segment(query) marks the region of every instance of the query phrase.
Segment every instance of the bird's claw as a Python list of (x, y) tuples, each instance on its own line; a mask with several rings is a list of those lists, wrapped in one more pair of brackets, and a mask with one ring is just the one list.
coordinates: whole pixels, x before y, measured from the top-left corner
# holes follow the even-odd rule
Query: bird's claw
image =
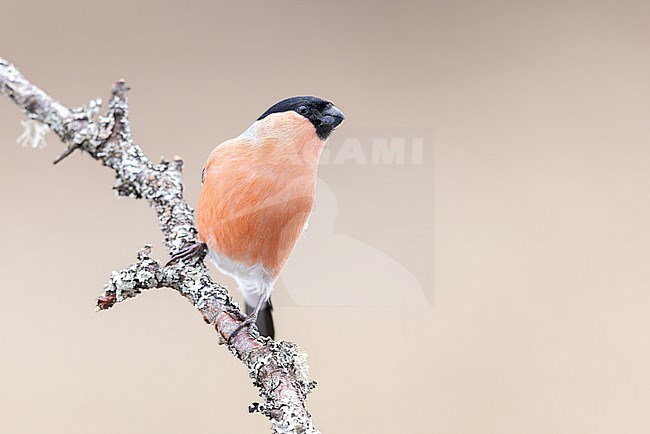
[(180, 260), (197, 256), (202, 261), (207, 254), (208, 250), (206, 243), (193, 243), (184, 248), (177, 253), (172, 256), (165, 266), (169, 266), (175, 263)]
[(256, 328), (256, 318), (252, 315), (245, 318), (238, 326), (229, 336), (227, 340), (227, 345), (230, 346), (232, 342), (232, 341), (237, 334), (245, 328), (248, 327), (250, 330), (251, 326)]

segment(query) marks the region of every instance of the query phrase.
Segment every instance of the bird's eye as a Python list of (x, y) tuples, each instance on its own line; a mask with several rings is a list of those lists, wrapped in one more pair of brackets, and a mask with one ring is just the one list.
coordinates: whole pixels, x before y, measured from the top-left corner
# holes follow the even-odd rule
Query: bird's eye
[(302, 115), (306, 115), (308, 112), (309, 111), (307, 107), (305, 106), (300, 106), (297, 111), (298, 111), (298, 113)]

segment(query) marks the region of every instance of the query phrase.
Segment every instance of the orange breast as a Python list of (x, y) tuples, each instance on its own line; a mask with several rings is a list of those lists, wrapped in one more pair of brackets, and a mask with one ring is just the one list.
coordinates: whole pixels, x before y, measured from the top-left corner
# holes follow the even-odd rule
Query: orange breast
[(317, 173), (317, 164), (322, 146), (317, 143), (300, 143), (296, 146), (321, 146), (318, 150), (300, 153), (292, 152), (285, 141), (270, 137), (262, 141), (239, 138), (225, 142), (217, 147), (211, 154), (206, 165), (204, 182), (197, 209), (197, 222), (200, 238), (210, 249), (247, 266), (261, 264), (273, 279), (277, 278), (288, 258), (312, 210)]

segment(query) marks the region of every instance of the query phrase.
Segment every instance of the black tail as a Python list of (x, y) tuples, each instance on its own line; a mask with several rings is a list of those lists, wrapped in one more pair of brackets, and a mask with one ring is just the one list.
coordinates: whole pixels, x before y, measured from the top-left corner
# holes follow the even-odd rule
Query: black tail
[[(263, 336), (267, 336), (274, 340), (275, 334), (274, 324), (272, 316), (272, 305), (270, 299), (263, 304), (259, 311), (256, 323), (259, 333)], [(246, 314), (249, 315), (254, 311), (254, 306), (250, 306), (247, 304), (245, 304)]]

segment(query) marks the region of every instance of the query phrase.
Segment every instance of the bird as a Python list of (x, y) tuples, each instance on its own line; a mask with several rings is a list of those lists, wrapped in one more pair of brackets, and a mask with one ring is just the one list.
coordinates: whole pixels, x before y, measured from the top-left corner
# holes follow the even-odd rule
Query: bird
[(316, 183), (320, 156), (329, 137), (346, 117), (332, 102), (313, 96), (297, 96), (282, 100), (269, 108), (241, 134), (216, 146), (209, 155), (202, 174), (202, 185), (196, 213), (199, 243), (184, 249), (172, 261), (202, 249), (219, 270), (235, 280), (244, 300), (247, 317), (229, 337), (229, 341), (244, 327), (256, 324), (260, 335), (276, 338), (270, 298), (274, 286), (294, 247), (307, 225), (314, 203)]

